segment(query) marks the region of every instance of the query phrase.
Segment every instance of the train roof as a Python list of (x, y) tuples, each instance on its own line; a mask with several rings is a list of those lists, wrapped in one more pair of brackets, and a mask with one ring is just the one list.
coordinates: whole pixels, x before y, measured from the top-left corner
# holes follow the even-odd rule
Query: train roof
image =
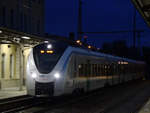
[(75, 43), (77, 42), (72, 41), (68, 40), (70, 41), (58, 40), (50, 40), (50, 42), (56, 42), (56, 41), (60, 43), (64, 43), (64, 45), (65, 45), (77, 48), (84, 50), (85, 50), (92, 53), (94, 55), (108, 57), (113, 59), (125, 61), (135, 63), (139, 63), (143, 64), (146, 62), (142, 61), (139, 61), (127, 58), (116, 56), (104, 53), (101, 52), (94, 48), (89, 49), (88, 47), (87, 49), (87, 44), (82, 43), (82, 45)]
[(145, 62), (143, 61), (132, 60), (132, 59), (121, 57), (108, 54), (107, 54), (100, 52), (93, 51), (88, 49), (81, 48), (75, 47), (79, 49), (85, 50), (96, 56), (101, 56), (113, 59), (117, 60), (124, 61), (132, 63), (136, 63), (145, 64)]

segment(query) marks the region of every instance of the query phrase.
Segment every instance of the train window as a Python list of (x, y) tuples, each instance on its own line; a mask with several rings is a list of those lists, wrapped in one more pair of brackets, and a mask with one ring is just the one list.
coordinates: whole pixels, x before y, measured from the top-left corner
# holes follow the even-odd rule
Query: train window
[(113, 64), (113, 71), (112, 75), (115, 75), (116, 71), (116, 66), (117, 65)]
[(110, 64), (108, 71), (109, 69), (109, 75), (112, 76), (113, 74), (114, 68), (112, 63), (111, 66)]
[(97, 73), (99, 72), (98, 68), (98, 64), (96, 64), (96, 71), (97, 69), (96, 76), (100, 75)]
[(114, 75), (118, 75), (118, 64), (117, 63), (113, 66), (115, 66), (114, 68), (115, 72), (114, 70)]
[(94, 64), (94, 72), (93, 76), (96, 76), (96, 70), (97, 72), (96, 65), (97, 64)]
[(101, 69), (101, 65), (99, 63), (99, 76), (101, 76), (102, 70)]
[(79, 75), (80, 77), (82, 75), (81, 72), (82, 74), (81, 70), (82, 72), (82, 68), (81, 65), (78, 65)]
[(94, 64), (92, 64), (92, 75), (90, 76), (94, 76), (95, 71)]
[(87, 66), (89, 65), (85, 64), (85, 71), (84, 72), (85, 76), (88, 76), (88, 67)]
[[(36, 66), (40, 73), (48, 74), (54, 67), (60, 58), (63, 54), (65, 50), (68, 46), (67, 44), (60, 42), (53, 42), (51, 43), (52, 47), (53, 48), (48, 48), (48, 44), (41, 44), (37, 46), (36, 45), (33, 49), (33, 54)], [(54, 51), (54, 53), (53, 54), (49, 54), (45, 53), (46, 54), (41, 54), (40, 50), (41, 51), (42, 50), (46, 51), (49, 50)]]
[(104, 74), (106, 77), (107, 73), (107, 67), (108, 66), (104, 65)]
[(109, 66), (108, 64), (107, 71), (108, 76), (111, 76), (112, 72), (111, 74), (112, 69), (110, 64)]
[(87, 68), (87, 72), (88, 76), (91, 76), (91, 64), (86, 65), (89, 66)]
[(95, 64), (95, 76), (97, 76), (97, 64)]
[(79, 68), (79, 76), (81, 76), (79, 77), (84, 76), (84, 65), (82, 63)]
[(105, 73), (104, 66), (102, 63), (101, 68), (101, 73), (103, 77), (104, 75), (104, 71)]
[(98, 75), (96, 76), (100, 76), (100, 64), (98, 64)]
[(73, 65), (74, 69), (73, 67), (73, 77), (77, 77), (77, 61), (76, 56), (74, 56)]

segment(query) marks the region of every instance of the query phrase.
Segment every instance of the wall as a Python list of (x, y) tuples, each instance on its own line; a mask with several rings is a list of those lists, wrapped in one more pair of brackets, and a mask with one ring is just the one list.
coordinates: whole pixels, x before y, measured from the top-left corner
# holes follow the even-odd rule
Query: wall
[[(17, 87), (19, 86), (20, 74), (20, 50), (18, 46), (13, 44), (1, 44), (0, 47), (0, 76), (1, 84), (1, 88), (13, 87)], [(23, 64), (24, 76), (23, 74), (24, 78), (24, 84), (25, 82), (26, 68), (26, 64), (29, 53), (31, 48), (23, 48), (24, 52), (23, 53)], [(2, 68), (3, 64), (2, 62), (3, 58), (2, 59), (3, 55), (5, 56), (4, 61), (4, 69)], [(14, 60), (9, 60), (11, 59), (11, 55), (13, 56), (12, 59)], [(2, 71), (3, 69), (4, 71)], [(4, 72), (4, 74), (2, 73)]]

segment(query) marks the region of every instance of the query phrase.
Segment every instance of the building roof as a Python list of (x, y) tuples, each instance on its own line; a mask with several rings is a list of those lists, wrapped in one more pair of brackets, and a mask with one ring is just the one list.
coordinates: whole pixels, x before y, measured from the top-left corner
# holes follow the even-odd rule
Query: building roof
[(150, 0), (132, 0), (133, 3), (140, 13), (146, 22), (149, 26), (150, 28)]

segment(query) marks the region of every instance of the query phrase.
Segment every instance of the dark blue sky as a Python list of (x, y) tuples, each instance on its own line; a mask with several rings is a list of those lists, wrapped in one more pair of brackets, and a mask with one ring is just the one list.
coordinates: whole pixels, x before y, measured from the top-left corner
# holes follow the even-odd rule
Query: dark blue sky
[[(93, 32), (106, 31), (127, 30), (132, 30), (133, 19), (133, 13), (134, 9), (133, 5), (130, 0), (101, 0), (82, 0), (84, 1), (83, 8), (83, 31), (89, 31)], [(75, 32), (77, 31), (78, 7), (78, 0), (46, 0), (46, 32), (53, 34), (64, 36), (68, 36), (69, 32)], [(94, 35), (89, 35), (88, 38), (89, 36), (88, 42), (99, 47), (105, 42), (112, 42), (112, 40), (126, 40), (129, 46), (130, 45), (131, 45), (133, 40), (132, 37), (132, 33), (127, 33), (123, 34), (117, 34), (113, 35), (109, 34)], [(148, 27), (144, 21), (138, 13), (137, 15), (137, 28), (146, 30), (146, 32), (141, 35), (142, 37), (142, 45), (150, 46), (149, 38), (150, 40), (150, 31)]]

